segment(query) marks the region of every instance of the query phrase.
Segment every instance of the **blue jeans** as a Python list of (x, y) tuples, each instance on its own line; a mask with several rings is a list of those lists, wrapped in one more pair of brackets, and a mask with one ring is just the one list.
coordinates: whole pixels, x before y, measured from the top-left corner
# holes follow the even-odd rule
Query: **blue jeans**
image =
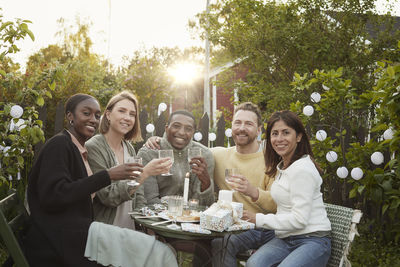
[(260, 229), (253, 229), (239, 234), (228, 234), (221, 238), (217, 238), (212, 240), (211, 244), (212, 248), (212, 256), (213, 254), (212, 263), (213, 267), (225, 266), (232, 267), (237, 267), (236, 255), (237, 253), (246, 251), (250, 249), (257, 249), (263, 245), (270, 240), (274, 238), (274, 231), (270, 230)]
[(281, 239), (279, 238), (275, 238), (258, 249), (248, 260), (246, 266), (251, 267), (257, 267), (261, 266), (265, 267), (269, 266), (290, 267), (299, 267), (303, 266), (312, 267), (325, 267), (330, 257), (331, 247), (331, 241), (329, 237), (316, 237), (304, 235), (299, 235), (297, 236), (293, 236)]

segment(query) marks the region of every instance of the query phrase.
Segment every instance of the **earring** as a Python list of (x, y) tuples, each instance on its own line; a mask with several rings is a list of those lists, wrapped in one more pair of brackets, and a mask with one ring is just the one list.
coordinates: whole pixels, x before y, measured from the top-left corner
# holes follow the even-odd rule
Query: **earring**
[(74, 120), (69, 120), (71, 121), (69, 122), (72, 127), (74, 122), (72, 121)]

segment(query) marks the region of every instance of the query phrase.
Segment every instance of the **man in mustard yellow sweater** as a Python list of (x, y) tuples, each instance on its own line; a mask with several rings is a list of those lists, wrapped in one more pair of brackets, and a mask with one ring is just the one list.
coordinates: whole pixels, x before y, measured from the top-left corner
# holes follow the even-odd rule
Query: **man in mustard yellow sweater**
[[(238, 105), (235, 109), (232, 124), (232, 136), (236, 146), (228, 148), (220, 147), (216, 147), (212, 149), (215, 162), (214, 177), (214, 181), (219, 190), (231, 190), (233, 185), (236, 191), (233, 195), (233, 201), (243, 203), (244, 209), (257, 213), (274, 213), (276, 210), (276, 205), (272, 199), (270, 192), (270, 188), (274, 179), (265, 175), (265, 165), (262, 146), (257, 139), (258, 135), (261, 134), (261, 116), (259, 108), (255, 104), (248, 102)], [(269, 230), (261, 229), (254, 229), (235, 235), (225, 235), (224, 238), (217, 238), (212, 241), (212, 249), (213, 257), (212, 262), (213, 266), (236, 266), (236, 254), (251, 249), (256, 249), (270, 240), (274, 237), (274, 232)], [(238, 168), (242, 174), (238, 183), (232, 184), (228, 184), (225, 180), (225, 168)]]

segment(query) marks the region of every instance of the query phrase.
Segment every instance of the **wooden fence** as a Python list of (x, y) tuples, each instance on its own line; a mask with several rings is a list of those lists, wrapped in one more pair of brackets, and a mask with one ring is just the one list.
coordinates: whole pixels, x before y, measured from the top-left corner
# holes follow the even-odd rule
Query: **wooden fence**
[[(210, 128), (209, 117), (207, 113), (205, 113), (197, 124), (196, 132), (200, 132), (202, 134), (202, 138), (199, 142), (206, 146), (210, 147), (219, 146), (225, 146), (229, 143), (230, 145), (234, 145), (233, 139), (225, 136), (225, 128), (226, 124), (223, 116), (217, 121), (215, 133), (216, 137), (215, 141), (209, 141), (209, 134)], [(154, 121), (149, 121), (149, 117), (147, 112), (144, 110), (140, 112), (139, 117), (141, 127), (141, 131), (142, 137), (144, 141), (134, 145), (138, 150), (150, 136), (163, 136), (168, 118), (169, 115), (167, 111), (161, 113), (159, 117)], [(57, 106), (56, 110), (56, 114), (54, 126), (54, 134), (60, 132), (64, 127), (64, 122), (65, 118), (64, 111), (64, 103), (60, 102)], [(39, 112), (39, 119), (43, 120), (43, 125), (47, 124), (46, 123), (47, 117), (47, 110), (44, 105)], [(146, 127), (149, 123), (153, 124), (155, 129), (153, 133), (147, 133)], [(42, 145), (38, 145), (35, 150), (38, 151)]]

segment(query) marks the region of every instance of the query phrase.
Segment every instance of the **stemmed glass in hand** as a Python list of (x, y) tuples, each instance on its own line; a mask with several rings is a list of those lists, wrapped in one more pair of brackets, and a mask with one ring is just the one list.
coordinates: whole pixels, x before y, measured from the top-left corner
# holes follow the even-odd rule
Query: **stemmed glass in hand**
[(241, 175), (241, 173), (240, 169), (234, 168), (228, 168), (230, 169), (225, 169), (225, 180), (231, 187), (233, 191), (237, 191), (235, 189), (236, 180), (239, 179), (234, 176)]
[(197, 157), (201, 157), (201, 149), (199, 148), (189, 148), (188, 151), (188, 160), (190, 168), (191, 171), (191, 167), (190, 163), (192, 159), (192, 158)]
[[(142, 165), (142, 158), (138, 157), (128, 157), (126, 161), (128, 163), (136, 163)], [(140, 185), (140, 183), (134, 180), (130, 180), (126, 183), (130, 186), (134, 186), (133, 187)], [(142, 173), (139, 171), (134, 171), (134, 173), (139, 175)]]
[[(174, 161), (174, 157), (173, 150), (159, 150), (159, 158), (169, 158), (171, 161), (171, 165), (172, 165)], [(166, 173), (160, 174), (163, 176), (168, 176), (172, 175), (168, 170), (168, 173)]]

